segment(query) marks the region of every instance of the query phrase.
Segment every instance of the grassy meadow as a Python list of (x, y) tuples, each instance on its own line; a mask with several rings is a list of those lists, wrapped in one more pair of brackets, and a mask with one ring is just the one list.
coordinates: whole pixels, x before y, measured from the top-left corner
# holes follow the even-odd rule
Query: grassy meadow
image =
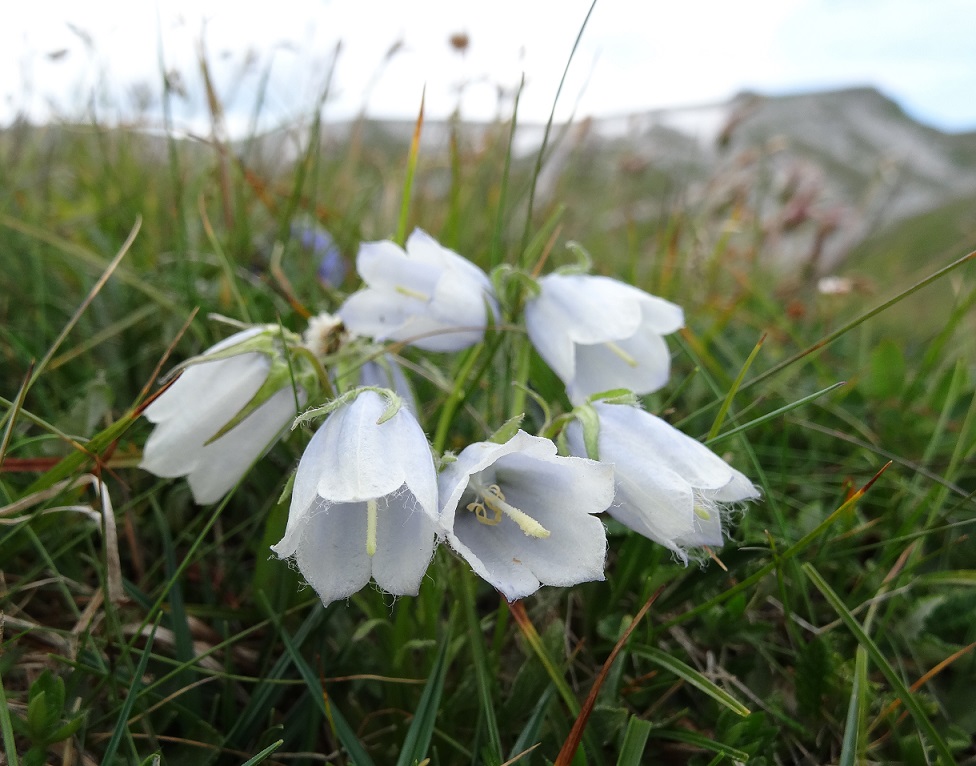
[[(11, 126), (0, 134), (0, 622), (0, 758), (11, 764), (618, 764), (940, 764), (976, 762), (976, 537), (976, 390), (972, 322), (976, 283), (974, 244), (934, 258), (921, 237), (914, 261), (931, 267), (889, 274), (877, 254), (848, 295), (821, 295), (812, 276), (777, 269), (776, 199), (756, 180), (737, 194), (688, 194), (695, 180), (677, 181), (627, 157), (574, 157), (563, 175), (546, 179), (544, 158), (570, 136), (554, 127), (542, 157), (511, 151), (512, 122), (474, 129), (460, 120), (438, 128), (443, 138), (413, 151), (408, 138), (367, 122), (336, 126), (312, 121), (302, 130), (232, 143), (100, 125)], [(684, 567), (665, 549), (611, 522), (606, 581), (541, 591), (510, 605), (445, 547), (439, 548), (418, 597), (391, 598), (370, 587), (325, 609), (293, 568), (270, 555), (288, 516), (282, 492), (312, 432), (301, 428), (267, 454), (224, 502), (199, 508), (182, 480), (160, 480), (136, 467), (151, 426), (138, 413), (166, 370), (230, 334), (210, 313), (303, 331), (309, 314), (334, 309), (358, 284), (353, 265), (358, 244), (419, 226), (487, 271), (503, 263), (549, 268), (574, 262), (568, 241), (587, 248), (597, 273), (616, 276), (685, 307), (687, 328), (667, 340), (674, 357), (671, 383), (644, 404), (727, 459), (762, 488), (714, 559)], [(428, 434), (447, 411), (451, 450), (488, 436), (506, 416), (479, 392), (511, 378), (511, 356), (440, 355), (436, 369), (407, 349)], [(317, 258), (292, 235), (295, 220), (316, 222), (331, 232), (350, 268), (341, 286), (323, 285)], [(526, 401), (525, 431), (535, 432), (544, 422), (533, 396), (568, 409), (557, 380), (533, 357), (535, 391)], [(451, 397), (458, 383), (471, 393), (459, 408)]]

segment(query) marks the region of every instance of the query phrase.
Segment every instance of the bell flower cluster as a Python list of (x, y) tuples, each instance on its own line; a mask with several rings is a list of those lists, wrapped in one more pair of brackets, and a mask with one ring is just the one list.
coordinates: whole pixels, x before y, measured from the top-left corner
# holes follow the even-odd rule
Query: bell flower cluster
[[(297, 465), (284, 537), (271, 550), (294, 563), (325, 604), (347, 598), (368, 584), (395, 596), (417, 595), (438, 544), (446, 546), (508, 600), (525, 598), (544, 585), (562, 587), (603, 579), (608, 543), (601, 513), (661, 545), (684, 563), (699, 549), (723, 544), (731, 511), (760, 496), (752, 482), (709, 449), (639, 406), (637, 397), (666, 386), (672, 361), (665, 337), (685, 326), (681, 307), (614, 279), (567, 270), (506, 281), (516, 269), (499, 269), (492, 277), (418, 228), (402, 248), (391, 240), (362, 243), (355, 263), (364, 285), (335, 310), (312, 318), (302, 339), (269, 325), (242, 331), (185, 364), (181, 376), (144, 411), (156, 427), (145, 446), (142, 467), (161, 476), (187, 476), (196, 502), (212, 503), (236, 486), (247, 469), (288, 428), (323, 417)], [(500, 342), (529, 343), (562, 382), (571, 411), (563, 417), (546, 416), (545, 437), (519, 430), (517, 416), (489, 439), (467, 444), (456, 453), (434, 454), (422, 421), (439, 404), (418, 400), (409, 374), (420, 370), (437, 384), (436, 361), (420, 358), (424, 352), (453, 353), (482, 343), (488, 333), (510, 333), (480, 347), (487, 384), (509, 385), (508, 370), (493, 378), (492, 357)], [(508, 360), (529, 357), (510, 350)]]

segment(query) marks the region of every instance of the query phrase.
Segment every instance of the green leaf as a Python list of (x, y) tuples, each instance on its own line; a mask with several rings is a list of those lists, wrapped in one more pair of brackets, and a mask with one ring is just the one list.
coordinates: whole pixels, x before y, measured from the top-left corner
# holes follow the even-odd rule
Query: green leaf
[(60, 726), (50, 731), (46, 736), (46, 740), (48, 744), (60, 742), (72, 736), (77, 731), (84, 719), (84, 715), (80, 715), (64, 723)]
[(696, 746), (704, 750), (716, 753), (741, 762), (750, 761), (750, 753), (722, 743), (716, 742), (696, 733), (684, 730), (672, 729), (653, 729), (650, 734), (655, 738), (677, 741)]
[(19, 762), (16, 749), (13, 722), (20, 719), (11, 719), (2, 677), (0, 675), (0, 733), (2, 737), (4, 745), (4, 752), (9, 766), (19, 766)]
[(28, 729), (28, 735), (32, 741), (38, 742), (43, 740), (45, 731), (47, 727), (47, 695), (45, 690), (34, 695), (33, 688), (29, 698), (26, 718)]
[(652, 728), (652, 724), (633, 715), (629, 721), (626, 729), (617, 762), (617, 766), (641, 766), (646, 743)]

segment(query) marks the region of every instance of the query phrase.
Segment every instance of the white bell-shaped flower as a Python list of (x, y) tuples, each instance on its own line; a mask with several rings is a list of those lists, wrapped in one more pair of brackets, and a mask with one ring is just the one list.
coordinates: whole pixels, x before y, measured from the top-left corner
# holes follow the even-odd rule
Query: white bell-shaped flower
[[(723, 520), (730, 506), (758, 498), (761, 494), (749, 480), (701, 443), (689, 437), (661, 419), (635, 406), (598, 402), (593, 404), (599, 423), (597, 442), (600, 461), (613, 465), (617, 493), (608, 513), (624, 525), (670, 549), (683, 561), (687, 561), (686, 548), (708, 546), (717, 547), (723, 545)], [(576, 455), (587, 455), (583, 430), (579, 421), (575, 421), (566, 429), (570, 451)]]
[(525, 320), (528, 336), (540, 355), (564, 383), (571, 402), (580, 403), (593, 394), (625, 387), (640, 395), (657, 390), (666, 384), (670, 371), (670, 354), (662, 336), (674, 332), (684, 326), (683, 310), (678, 306), (617, 280), (601, 276), (553, 273), (538, 279), (539, 293), (526, 302)]
[(254, 462), (267, 451), (296, 416), (296, 404), (303, 406), (307, 398), (306, 388), (300, 384), (295, 388), (280, 349), (280, 330), (276, 327), (254, 327), (237, 333), (212, 347), (187, 365), (176, 381), (145, 409), (144, 414), (155, 426), (145, 445), (140, 467), (158, 476), (170, 478), (186, 476), (195, 501), (199, 504), (215, 503), (238, 482)]
[(373, 579), (382, 590), (397, 595), (416, 595), (433, 554), (437, 519), (437, 480), (432, 455), (425, 434), (412, 414), (402, 406), (390, 417), (388, 400), (373, 390), (358, 390), (338, 406), (313, 436), (297, 468), (285, 535), (272, 549), (281, 558), (294, 558), (300, 572), (325, 604), (351, 596)]
[(449, 249), (442, 246), (424, 231), (417, 229), (407, 238), (406, 251), (391, 241), (362, 243), (357, 258), (357, 270), (367, 287), (351, 295), (337, 311), (348, 330), (359, 336), (403, 342), (428, 351), (451, 352), (463, 349), (481, 341), (491, 313), (494, 317), (498, 316), (497, 302), (487, 275), (472, 263)]
[(441, 522), (450, 546), (468, 562), (474, 571), (512, 601), (533, 594), (541, 585), (568, 586), (586, 581), (603, 580), (607, 543), (604, 525), (593, 515), (604, 511), (613, 499), (613, 473), (610, 467), (587, 459), (558, 456), (556, 446), (549, 440), (520, 432), (503, 444), (484, 442), (469, 445), (440, 473)]

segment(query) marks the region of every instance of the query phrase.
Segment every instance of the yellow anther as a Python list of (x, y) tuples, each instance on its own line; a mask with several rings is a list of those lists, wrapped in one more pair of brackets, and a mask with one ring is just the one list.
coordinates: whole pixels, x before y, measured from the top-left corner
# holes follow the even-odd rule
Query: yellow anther
[(694, 508), (694, 512), (696, 516), (705, 521), (711, 520), (711, 513), (707, 509), (700, 505), (695, 504)]
[(486, 487), (474, 481), (473, 485), (478, 492), (478, 498), (464, 507), (474, 514), (479, 522), (489, 526), (494, 526), (500, 523), (503, 514), (512, 519), (527, 536), (544, 539), (550, 536), (550, 532), (537, 521), (519, 509), (512, 506), (506, 502), (505, 496), (499, 485), (493, 484)]
[(479, 522), (491, 526), (497, 525), (501, 521), (502, 513), (496, 509), (490, 509), (493, 516), (489, 517), (489, 510), (483, 502), (471, 502), (466, 507), (467, 510), (473, 512), (476, 516)]

